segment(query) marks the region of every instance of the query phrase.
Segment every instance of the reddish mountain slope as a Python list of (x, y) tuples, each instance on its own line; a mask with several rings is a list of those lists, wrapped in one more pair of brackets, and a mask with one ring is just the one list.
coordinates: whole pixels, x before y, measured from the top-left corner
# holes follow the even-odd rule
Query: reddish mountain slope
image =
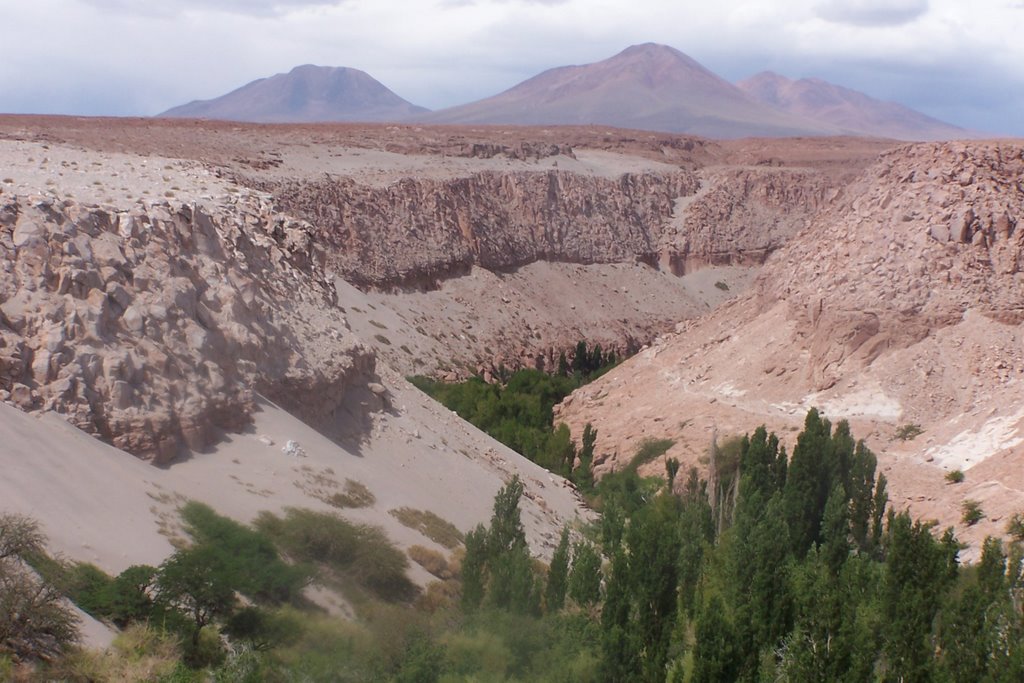
[(838, 128), (787, 113), (759, 102), (679, 51), (665, 45), (645, 44), (630, 47), (613, 57), (597, 63), (551, 69), (493, 97), (426, 115), (423, 120), (441, 123), (484, 123), (530, 125), (556, 125), (601, 124), (621, 127), (685, 133), (720, 138), (829, 134), (838, 132)]
[(976, 136), (966, 130), (927, 116), (900, 104), (874, 99), (863, 93), (836, 85), (819, 79), (807, 78), (795, 81), (771, 72), (763, 72), (736, 84), (740, 89), (761, 102), (802, 117), (837, 127), (849, 133), (906, 140), (935, 140), (958, 139)]
[(336, 122), (351, 121), (389, 121), (402, 119), (427, 110), (406, 101), (364, 72), (353, 68), (305, 65), (294, 68), (291, 72), (255, 81), (225, 95), (211, 100), (197, 101), (173, 108), (160, 115), (164, 117), (216, 119), (268, 123)]

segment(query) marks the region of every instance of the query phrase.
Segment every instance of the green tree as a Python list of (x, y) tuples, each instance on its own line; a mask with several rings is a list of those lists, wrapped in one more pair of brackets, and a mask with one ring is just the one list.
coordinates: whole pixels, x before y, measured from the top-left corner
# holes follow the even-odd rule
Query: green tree
[(829, 422), (821, 417), (816, 409), (811, 409), (806, 416), (804, 430), (799, 434), (788, 469), (785, 487), (785, 517), (795, 556), (799, 559), (819, 540), (820, 526), (828, 496), (831, 489), (830, 483), (834, 453)]
[(849, 506), (850, 528), (853, 541), (861, 551), (870, 552), (876, 547), (871, 534), (871, 526), (875, 511), (875, 499), (873, 490), (876, 485), (875, 476), (877, 461), (875, 456), (862, 441), (857, 444), (850, 467), (849, 480), (846, 490)]
[(488, 559), (488, 549), (487, 530), (483, 525), (479, 525), (467, 534), (464, 539), (465, 555), (462, 564), (461, 576), (462, 580), (462, 590), (461, 603), (464, 610), (468, 612), (474, 611), (479, 608), (484, 598), (486, 586), (486, 567)]
[(582, 444), (578, 456), (579, 463), (573, 473), (573, 480), (580, 491), (587, 493), (593, 490), (594, 482), (592, 469), (597, 432), (589, 422), (584, 427), (582, 438)]
[(621, 549), (612, 557), (610, 574), (606, 589), (605, 599), (601, 614), (602, 673), (606, 681), (621, 682), (636, 680), (641, 667), (640, 656), (641, 643), (637, 641), (637, 634), (631, 621), (632, 615), (632, 603), (630, 593), (630, 571), (628, 558)]
[(703, 607), (697, 620), (695, 628), (694, 665), (692, 683), (719, 683), (738, 680), (741, 658), (736, 650), (737, 634), (727, 613), (726, 604), (719, 595), (714, 594)]
[(568, 590), (570, 598), (577, 604), (585, 607), (599, 603), (601, 596), (601, 571), (602, 559), (600, 554), (592, 544), (582, 540), (574, 545), (572, 567), (569, 577)]
[(883, 599), (885, 622), (885, 651), (887, 666), (886, 680), (913, 682), (931, 680), (934, 672), (933, 661), (932, 625), (939, 608), (943, 594), (950, 581), (947, 551), (933, 537), (929, 527), (919, 522), (913, 522), (906, 512), (896, 515), (890, 514), (888, 526), (886, 571), (883, 586)]
[(705, 549), (710, 547), (714, 540), (715, 523), (706, 489), (706, 483), (700, 482), (696, 468), (691, 468), (683, 494), (679, 525), (680, 542), (679, 579), (680, 604), (688, 616), (692, 618), (696, 612), (696, 592), (704, 565)]
[(630, 596), (634, 605), (631, 624), (635, 629), (635, 641), (642, 644), (641, 659), (645, 679), (651, 681), (663, 680), (667, 662), (671, 635), (676, 623), (678, 604), (678, 565), (681, 548), (678, 525), (680, 502), (674, 495), (662, 494), (650, 505), (640, 510), (631, 521), (627, 532), (630, 572)]
[(107, 608), (107, 616), (120, 628), (125, 628), (128, 624), (146, 619), (150, 616), (154, 603), (149, 593), (155, 582), (158, 569), (147, 565), (134, 565), (127, 568), (110, 583), (106, 590), (105, 600)]
[(224, 562), (223, 553), (211, 546), (200, 545), (177, 551), (161, 565), (156, 583), (157, 600), (163, 605), (176, 610), (183, 614), (192, 624), (191, 641), (193, 647), (198, 646), (201, 630), (215, 619), (229, 616), (236, 604), (235, 592), (231, 580), (231, 569)]
[(546, 609), (549, 613), (560, 611), (564, 605), (568, 583), (569, 557), (569, 536), (568, 529), (563, 528), (560, 541), (553, 554), (549, 569), (545, 594)]

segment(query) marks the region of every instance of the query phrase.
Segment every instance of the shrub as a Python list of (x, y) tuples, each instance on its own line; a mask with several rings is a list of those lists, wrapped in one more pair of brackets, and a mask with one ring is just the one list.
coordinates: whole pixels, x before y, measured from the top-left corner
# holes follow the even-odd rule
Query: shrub
[(1006, 528), (1006, 532), (1017, 541), (1020, 542), (1024, 541), (1024, 516), (1020, 513), (1015, 513), (1009, 520)]
[(973, 526), (985, 517), (979, 501), (967, 499), (962, 503), (962, 521), (969, 526)]
[(21, 515), (3, 513), (0, 517), (0, 657), (11, 655), (17, 659), (26, 660), (51, 658), (60, 654), (78, 639), (77, 617), (67, 606), (63, 595), (59, 589), (27, 568), (24, 558), (33, 553), (41, 554), (45, 539), (34, 520)]
[(960, 470), (952, 470), (945, 475), (945, 480), (949, 483), (954, 484), (958, 484), (963, 482), (965, 478), (964, 473)]
[(905, 441), (912, 440), (924, 432), (919, 424), (913, 423), (909, 423), (900, 426), (896, 431), (895, 436), (898, 440)]
[(107, 651), (81, 650), (65, 658), (47, 672), (50, 680), (99, 681), (165, 681), (172, 675), (179, 663), (181, 651), (178, 639), (169, 633), (145, 624), (138, 624), (129, 627), (117, 636)]
[(346, 479), (344, 491), (337, 492), (325, 498), (325, 502), (331, 505), (342, 509), (349, 508), (362, 508), (372, 506), (376, 501), (374, 494), (363, 484), (357, 481), (350, 479)]
[(388, 512), (404, 525), (418, 531), (428, 538), (445, 547), (451, 549), (462, 543), (464, 536), (454, 525), (430, 511), (413, 509), (408, 507), (397, 508)]
[(211, 554), (220, 556), (215, 559), (224, 568), (224, 578), (231, 587), (254, 600), (276, 603), (286, 602), (295, 599), (308, 578), (308, 569), (289, 565), (281, 559), (271, 539), (266, 535), (228, 518), (218, 515), (211, 507), (193, 501), (186, 504), (181, 511), (188, 532), (195, 540), (197, 545), (212, 548)]
[(716, 288), (722, 291), (729, 291), (729, 286), (723, 281), (716, 281), (714, 285)]
[(452, 578), (452, 572), (444, 555), (437, 551), (419, 545), (415, 545), (408, 548), (407, 552), (410, 558), (434, 576), (442, 580)]
[(405, 574), (408, 564), (407, 556), (392, 545), (382, 530), (376, 527), (353, 524), (333, 514), (288, 507), (283, 518), (267, 512), (260, 514), (256, 521), (256, 527), (276, 542), (285, 552), (298, 561), (318, 563), (344, 577), (350, 578), (359, 586), (386, 600), (397, 601), (409, 601), (415, 597), (418, 590)]
[(676, 443), (671, 439), (658, 439), (648, 438), (641, 442), (634, 456), (627, 467), (632, 471), (637, 471), (639, 467), (654, 460), (667, 452)]

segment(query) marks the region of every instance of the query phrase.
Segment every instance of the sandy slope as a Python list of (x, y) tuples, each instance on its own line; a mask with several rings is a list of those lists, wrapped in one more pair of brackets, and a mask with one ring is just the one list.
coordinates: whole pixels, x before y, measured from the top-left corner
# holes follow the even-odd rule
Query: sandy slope
[[(250, 431), (226, 436), (215, 448), (164, 469), (154, 467), (82, 433), (55, 415), (31, 416), (0, 403), (0, 509), (29, 515), (39, 521), (49, 538), (51, 551), (73, 560), (90, 562), (114, 574), (135, 563), (158, 564), (174, 550), (169, 540), (182, 536), (177, 509), (186, 500), (198, 500), (239, 521), (248, 522), (263, 510), (277, 512), (292, 506), (340, 513), (350, 520), (381, 526), (398, 546), (424, 545), (448, 552), (419, 533), (400, 524), (388, 511), (401, 507), (429, 510), (465, 531), (489, 519), (493, 496), (513, 475), (521, 476), (526, 490), (522, 504), (524, 525), (535, 552), (550, 557), (562, 525), (590, 516), (568, 485), (468, 425), (386, 370), (383, 377), (392, 389), (389, 412), (376, 417), (365, 442), (341, 447), (271, 403), (263, 402)], [(347, 478), (366, 485), (377, 499), (369, 508), (340, 512), (320, 499), (342, 488)], [(83, 615), (83, 634), (88, 644), (102, 646), (113, 636), (103, 626)], [(432, 578), (413, 562), (409, 573), (418, 583), (426, 584)], [(282, 451), (289, 441), (298, 442), (304, 454), (293, 458)], [(339, 604), (337, 597), (321, 594), (315, 597), (329, 606)]]

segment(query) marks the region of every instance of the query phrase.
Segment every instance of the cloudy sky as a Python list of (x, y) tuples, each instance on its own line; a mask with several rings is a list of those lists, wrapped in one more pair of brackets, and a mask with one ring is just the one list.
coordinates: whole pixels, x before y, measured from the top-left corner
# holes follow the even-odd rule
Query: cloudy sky
[(307, 63), (361, 68), (404, 97), (425, 107), (440, 108), (495, 94), (549, 67), (600, 61), (637, 42), (660, 42), (676, 47), (731, 81), (768, 69), (790, 77), (814, 76), (905, 104), (952, 123), (987, 132), (1024, 136), (1024, 0), (541, 0), (0, 0), (0, 111), (94, 115), (151, 115), (187, 101), (215, 97), (253, 80)]

